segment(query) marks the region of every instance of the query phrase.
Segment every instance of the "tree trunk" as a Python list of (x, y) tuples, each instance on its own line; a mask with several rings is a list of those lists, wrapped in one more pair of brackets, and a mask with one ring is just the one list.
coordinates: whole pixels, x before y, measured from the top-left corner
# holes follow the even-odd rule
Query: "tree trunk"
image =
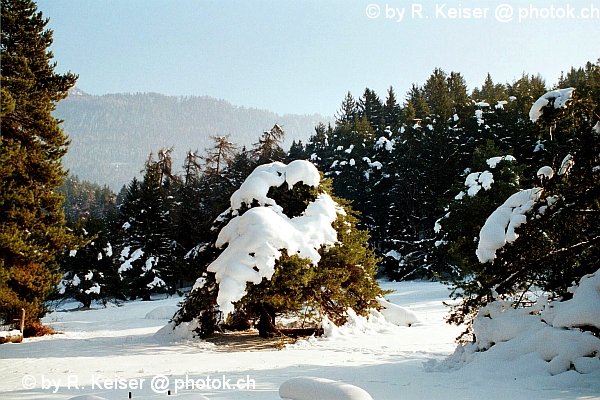
[(263, 338), (269, 338), (275, 336), (276, 331), (275, 324), (275, 309), (263, 303), (261, 303), (259, 307), (260, 317), (258, 324), (256, 326), (259, 332), (259, 336)]

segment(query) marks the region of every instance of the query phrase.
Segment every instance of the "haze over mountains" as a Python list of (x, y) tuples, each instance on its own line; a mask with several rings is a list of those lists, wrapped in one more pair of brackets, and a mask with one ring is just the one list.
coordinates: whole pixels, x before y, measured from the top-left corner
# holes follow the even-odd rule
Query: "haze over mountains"
[(251, 147), (263, 132), (272, 128), (277, 122), (286, 132), (284, 147), (288, 149), (293, 140), (306, 141), (318, 123), (327, 123), (332, 119), (317, 114), (311, 115), (288, 114), (281, 116), (270, 111), (235, 106), (226, 101), (204, 96), (169, 96), (153, 93), (90, 95), (74, 87), (68, 98), (58, 103), (54, 116), (65, 121), (62, 125), (71, 140), (67, 155), (63, 159), (64, 166), (81, 179), (107, 185), (117, 191), (135, 176), (140, 177), (140, 173), (150, 153), (165, 148), (173, 147), (173, 158), (175, 170), (180, 170), (187, 150), (197, 150), (201, 153), (212, 146), (211, 136), (231, 135), (230, 140), (240, 146)]

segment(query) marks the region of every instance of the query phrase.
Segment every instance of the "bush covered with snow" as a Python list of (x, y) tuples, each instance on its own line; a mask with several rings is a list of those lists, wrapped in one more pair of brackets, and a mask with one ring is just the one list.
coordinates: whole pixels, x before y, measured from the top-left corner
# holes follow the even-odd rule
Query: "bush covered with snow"
[[(248, 327), (250, 322), (259, 320), (257, 326), (261, 336), (273, 335), (277, 316), (293, 313), (304, 313), (304, 319), (315, 323), (324, 314), (337, 324), (344, 322), (346, 309), (351, 308), (363, 315), (377, 305), (375, 298), (383, 293), (375, 279), (377, 258), (367, 244), (368, 234), (355, 228), (358, 222), (352, 209), (341, 200), (334, 200), (327, 185), (321, 185), (319, 172), (313, 164), (304, 160), (295, 160), (288, 165), (278, 162), (258, 166), (231, 196), (231, 207), (218, 218), (220, 230), (215, 245), (216, 258), (200, 273), (193, 290), (175, 319), (176, 323), (200, 318), (202, 327), (218, 323), (216, 313), (222, 313), (226, 322), (239, 327)], [(209, 335), (214, 331), (208, 328), (203, 335)]]
[(382, 298), (378, 298), (377, 301), (381, 308), (379, 311), (385, 318), (388, 321), (393, 324), (400, 326), (411, 326), (415, 324), (420, 323), (421, 321), (415, 312), (406, 308), (392, 303)]
[[(331, 225), (339, 212), (343, 212), (328, 194), (322, 194), (309, 204), (302, 215), (291, 218), (285, 214), (283, 208), (268, 196), (271, 187), (279, 187), (285, 183), (291, 189), (300, 182), (312, 187), (319, 186), (320, 176), (315, 166), (308, 161), (298, 160), (287, 165), (279, 162), (258, 166), (231, 197), (231, 208), (234, 216), (220, 232), (216, 244), (218, 248), (226, 248), (208, 268), (208, 272), (214, 272), (219, 287), (217, 299), (220, 309), (226, 316), (234, 311), (233, 303), (243, 298), (246, 293), (247, 283), (259, 284), (263, 278), (271, 279), (275, 271), (275, 263), (282, 255), (281, 251), (285, 250), (290, 254), (308, 258), (316, 265), (320, 259), (318, 249), (324, 245), (332, 245), (337, 240), (335, 231)], [(259, 206), (250, 209), (241, 215), (237, 215), (244, 205), (251, 205), (256, 202)]]
[[(459, 347), (454, 355), (448, 359), (444, 365), (456, 368), (472, 363), (479, 366), (497, 360), (511, 364), (527, 365), (532, 368), (544, 368), (548, 374), (555, 375), (571, 370), (584, 374), (600, 370), (600, 339), (597, 335), (600, 328), (600, 269), (594, 274), (583, 277), (578, 287), (573, 288), (573, 298), (562, 302), (556, 301), (548, 303), (546, 297), (541, 297), (535, 306), (515, 309), (509, 301), (497, 300), (480, 309), (472, 325), (475, 341)], [(589, 331), (596, 331), (596, 336)]]

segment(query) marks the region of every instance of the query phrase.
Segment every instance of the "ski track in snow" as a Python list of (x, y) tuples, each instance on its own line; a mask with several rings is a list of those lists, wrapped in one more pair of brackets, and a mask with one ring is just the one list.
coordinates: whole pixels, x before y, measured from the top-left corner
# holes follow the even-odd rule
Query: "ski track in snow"
[[(363, 333), (332, 338), (315, 338), (297, 342), (282, 350), (242, 351), (223, 352), (210, 343), (199, 340), (176, 343), (158, 343), (152, 335), (168, 322), (164, 319), (146, 319), (145, 315), (159, 307), (174, 307), (182, 299), (177, 297), (145, 302), (138, 301), (125, 303), (122, 307), (112, 307), (81, 311), (51, 313), (43, 320), (63, 334), (26, 340), (21, 344), (5, 344), (0, 346), (0, 398), (19, 400), (44, 399), (68, 399), (84, 395), (94, 395), (109, 399), (127, 399), (130, 391), (133, 399), (201, 399), (201, 395), (209, 399), (279, 399), (278, 390), (283, 381), (298, 377), (316, 377), (340, 381), (363, 388), (375, 399), (583, 399), (600, 398), (600, 373), (584, 375), (571, 371), (554, 376), (532, 373), (532, 369), (514, 369), (490, 363), (488, 368), (440, 371), (429, 368), (452, 354), (456, 347), (454, 340), (463, 329), (444, 323), (447, 309), (441, 302), (448, 300), (448, 291), (444, 285), (428, 282), (410, 282), (396, 283), (382, 282), (382, 288), (397, 291), (385, 297), (393, 303), (410, 309), (418, 315), (422, 323), (409, 327), (393, 327), (375, 334)], [(208, 376), (214, 379), (231, 378), (232, 382), (249, 377), (255, 381), (255, 390), (181, 390), (174, 394), (174, 380), (185, 379), (186, 375), (194, 380)], [(92, 388), (92, 379), (99, 375), (107, 379), (145, 380), (141, 390)], [(149, 384), (156, 375), (164, 375), (170, 379), (171, 395), (153, 393)], [(59, 390), (41, 388), (42, 379), (60, 381)], [(35, 378), (35, 388), (27, 390), (22, 386), (28, 376)], [(69, 376), (77, 378), (78, 389), (67, 387)]]

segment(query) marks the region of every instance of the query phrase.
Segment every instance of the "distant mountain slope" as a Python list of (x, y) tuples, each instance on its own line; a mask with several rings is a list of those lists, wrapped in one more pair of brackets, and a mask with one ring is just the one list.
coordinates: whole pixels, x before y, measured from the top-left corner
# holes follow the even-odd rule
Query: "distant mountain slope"
[(205, 96), (197, 97), (166, 96), (154, 93), (91, 95), (74, 88), (68, 98), (58, 103), (54, 116), (64, 121), (63, 126), (71, 141), (64, 163), (65, 167), (80, 178), (101, 184), (107, 184), (115, 190), (126, 184), (135, 176), (139, 176), (150, 151), (156, 152), (162, 148), (174, 147), (174, 166), (180, 170), (185, 153), (189, 150), (203, 150), (211, 146), (210, 136), (231, 134), (231, 140), (240, 146), (248, 147), (257, 142), (260, 135), (277, 123), (283, 127), (286, 133), (285, 148), (294, 140), (306, 140), (314, 132), (314, 128), (319, 122), (328, 123), (330, 119), (319, 115), (278, 115), (269, 111), (235, 106), (225, 101)]

